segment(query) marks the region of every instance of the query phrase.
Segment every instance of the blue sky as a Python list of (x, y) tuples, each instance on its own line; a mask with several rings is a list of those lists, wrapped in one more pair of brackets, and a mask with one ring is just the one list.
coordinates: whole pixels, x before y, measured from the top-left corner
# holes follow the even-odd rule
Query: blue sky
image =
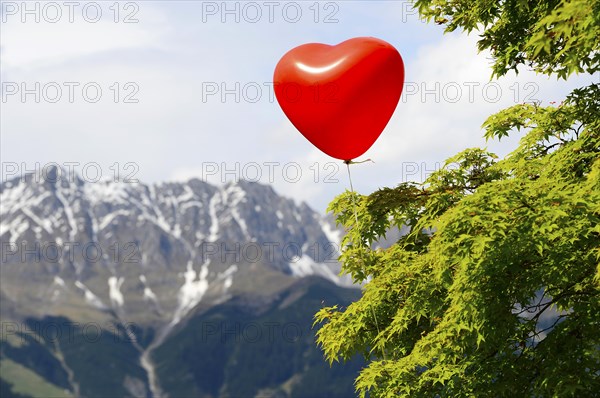
[[(71, 11), (58, 1), (58, 8), (47, 3), (29, 3), (30, 14), (23, 13), (22, 2), (3, 2), (0, 41), (2, 92), (0, 135), (3, 178), (39, 165), (76, 163), (75, 169), (92, 182), (99, 171), (103, 178), (123, 178), (129, 175), (147, 183), (201, 177), (214, 184), (238, 178), (272, 182), (278, 192), (323, 211), (330, 200), (349, 186), (343, 164), (319, 152), (294, 129), (276, 103), (269, 85), (276, 62), (289, 49), (307, 42), (338, 43), (355, 36), (374, 36), (390, 42), (401, 52), (406, 66), (405, 93), (385, 132), (364, 156), (376, 162), (352, 166), (354, 186), (361, 194), (409, 180), (419, 181), (449, 157), (466, 147), (483, 146), (504, 155), (518, 143), (517, 135), (503, 141), (485, 143), (480, 126), (488, 114), (519, 102), (538, 100), (545, 104), (563, 99), (570, 89), (599, 80), (597, 76), (577, 76), (565, 82), (526, 71), (490, 82), (489, 54), (476, 54), (476, 36), (457, 33), (444, 35), (442, 27), (421, 22), (405, 1), (265, 2), (142, 1), (113, 3), (109, 2), (79, 2)], [(218, 87), (219, 92), (209, 96), (207, 89)], [(232, 91), (222, 98), (221, 87)], [(34, 91), (22, 97), (22, 88)]]

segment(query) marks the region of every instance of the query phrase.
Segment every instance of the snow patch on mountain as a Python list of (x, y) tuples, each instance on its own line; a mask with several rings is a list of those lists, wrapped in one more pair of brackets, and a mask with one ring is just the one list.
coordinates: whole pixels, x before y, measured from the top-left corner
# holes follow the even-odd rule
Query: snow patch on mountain
[(148, 285), (145, 275), (140, 275), (139, 278), (142, 283), (143, 283), (144, 287), (143, 296), (145, 300), (150, 300), (158, 304), (158, 300), (156, 294), (152, 291)]
[(65, 286), (66, 288), (65, 281), (63, 279), (58, 276), (54, 276), (53, 280), (54, 284), (58, 285), (64, 288)]
[(238, 265), (234, 264), (230, 266), (222, 273), (218, 273), (217, 280), (224, 280), (223, 285), (226, 292), (232, 285), (233, 283), (233, 276), (238, 270)]
[(120, 204), (126, 204), (129, 193), (128, 187), (130, 184), (118, 181), (103, 181), (84, 185), (83, 190), (86, 197), (90, 199), (90, 204), (94, 205), (103, 203)]
[(122, 216), (127, 217), (131, 213), (127, 210), (120, 209), (112, 213), (107, 214), (101, 221), (98, 227), (99, 231), (104, 229), (112, 223), (117, 217)]
[(56, 198), (61, 202), (66, 219), (69, 226), (69, 242), (75, 242), (75, 238), (78, 231), (77, 223), (75, 217), (74, 212), (69, 202), (62, 193), (60, 188), (56, 190)]
[(97, 295), (96, 295), (85, 285), (80, 281), (75, 281), (75, 286), (84, 292), (84, 296), (87, 303), (99, 309), (104, 310), (108, 308)]
[(109, 297), (112, 303), (117, 306), (122, 307), (124, 303), (124, 299), (123, 295), (120, 290), (125, 278), (121, 277), (112, 276), (108, 278), (109, 292)]
[(331, 281), (336, 284), (342, 286), (348, 283), (334, 273), (326, 264), (315, 262), (309, 255), (304, 254), (301, 256), (294, 256), (289, 264), (289, 268), (293, 276), (298, 277), (305, 277), (313, 275), (320, 276)]
[(343, 233), (341, 230), (333, 228), (333, 226), (324, 219), (320, 219), (319, 222), (323, 231), (329, 242), (335, 244), (339, 250), (341, 242)]
[(220, 201), (221, 197), (221, 192), (218, 190), (211, 198), (209, 204), (209, 215), (211, 222), (209, 231), (209, 235), (207, 239), (208, 242), (214, 242), (218, 239), (219, 225), (219, 221), (217, 215), (217, 206)]
[[(50, 220), (46, 219), (42, 220), (36, 215), (32, 212), (30, 208), (26, 207), (22, 207), (21, 209), (23, 213), (33, 221), (40, 227), (44, 229), (48, 234), (52, 234), (53, 232), (52, 224)], [(49, 195), (50, 194), (45, 194), (47, 195), (42, 195), (45, 197)]]
[(231, 184), (226, 187), (224, 191), (224, 196), (223, 201), (228, 204), (232, 217), (240, 227), (245, 238), (250, 240), (250, 235), (245, 221), (240, 215), (238, 210), (238, 206), (242, 203), (246, 202), (246, 192), (238, 186)]
[(185, 281), (180, 289), (178, 299), (178, 306), (176, 310), (171, 324), (176, 324), (194, 307), (201, 301), (209, 286), (208, 279), (208, 263), (203, 264), (201, 267), (200, 272), (197, 273), (193, 268), (192, 262), (189, 260), (186, 271), (183, 274)]
[(10, 242), (12, 243), (17, 241), (17, 240), (30, 226), (29, 222), (21, 216), (18, 216), (10, 222), (4, 222), (0, 223), (0, 236), (1, 236), (8, 232), (10, 233)]

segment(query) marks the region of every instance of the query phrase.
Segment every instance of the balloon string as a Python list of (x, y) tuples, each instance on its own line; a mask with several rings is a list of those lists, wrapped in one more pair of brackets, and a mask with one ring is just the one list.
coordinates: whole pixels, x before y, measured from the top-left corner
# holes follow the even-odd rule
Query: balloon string
[(356, 162), (349, 161), (345, 161), (347, 168), (348, 175), (349, 179), (351, 193), (352, 193), (353, 208), (355, 219), (355, 223), (357, 229), (358, 227), (358, 219), (356, 203), (355, 192), (354, 192), (352, 180), (350, 170), (350, 164)]
[[(355, 192), (353, 186), (350, 169), (350, 164), (357, 164), (364, 163), (370, 161), (374, 163), (371, 159), (365, 159), (367, 160), (356, 162), (357, 161), (348, 160), (344, 161), (347, 167), (348, 176), (353, 200), (353, 206), (354, 214), (355, 218), (356, 228), (358, 228), (358, 217), (357, 212)], [(374, 318), (376, 328), (379, 336), (381, 332), (379, 327), (377, 318), (376, 314), (372, 305), (369, 306), (371, 310)], [(383, 346), (381, 349), (384, 361), (388, 361), (387, 360), (386, 352)]]
[(350, 170), (350, 164), (359, 164), (367, 162), (369, 162), (376, 163), (371, 159), (369, 158), (362, 161), (346, 160), (343, 162), (346, 164), (347, 168), (348, 176), (350, 185), (350, 189), (352, 194), (353, 200), (353, 206), (354, 214), (355, 218), (356, 228), (358, 228), (358, 220), (356, 203), (355, 192), (353, 188), (353, 185)]

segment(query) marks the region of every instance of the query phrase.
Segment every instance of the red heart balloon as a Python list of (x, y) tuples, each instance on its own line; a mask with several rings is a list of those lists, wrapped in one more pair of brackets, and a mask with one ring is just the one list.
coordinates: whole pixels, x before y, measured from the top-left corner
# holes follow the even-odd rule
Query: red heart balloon
[(343, 160), (352, 160), (367, 151), (380, 135), (394, 112), (401, 95), (404, 79), (404, 65), (399, 52), (390, 44), (382, 40), (370, 37), (360, 37), (348, 40), (334, 46), (315, 43), (305, 44), (291, 50), (284, 55), (276, 66), (273, 79), (275, 95), (283, 111), (295, 127), (314, 145), (328, 155)]

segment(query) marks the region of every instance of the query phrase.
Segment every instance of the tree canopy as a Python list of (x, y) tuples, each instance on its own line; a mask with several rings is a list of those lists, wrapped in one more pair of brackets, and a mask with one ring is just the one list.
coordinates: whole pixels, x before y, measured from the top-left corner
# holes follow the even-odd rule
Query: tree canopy
[(598, 44), (600, 35), (600, 2), (587, 0), (562, 0), (540, 1), (514, 0), (503, 1), (485, 0), (415, 0), (415, 6), (421, 15), (428, 19), (446, 26), (446, 31), (453, 31), (458, 28), (462, 28), (469, 32), (476, 30), (481, 31), (481, 38), (478, 44), (480, 50), (490, 50), (494, 59), (493, 73), (499, 77), (510, 70), (517, 70), (519, 65), (526, 65), (543, 74), (556, 74), (563, 79), (575, 72), (595, 73), (600, 70), (600, 49)]
[[(576, 89), (560, 105), (518, 104), (489, 117), (482, 125), (486, 139), (501, 139), (517, 129), (526, 132), (518, 147), (503, 160), (481, 148), (468, 148), (450, 159), (423, 183), (403, 183), (394, 188), (384, 188), (366, 196), (347, 191), (332, 202), (330, 208), (347, 231), (340, 260), (344, 271), (360, 282), (366, 281), (361, 298), (346, 308), (325, 307), (315, 315), (315, 324), (323, 324), (316, 336), (328, 362), (348, 359), (359, 352), (369, 360), (355, 382), (361, 396), (381, 397), (488, 396), (600, 396), (600, 148), (600, 83)], [(477, 30), (481, 33), (480, 49), (490, 48), (495, 60), (493, 72), (499, 76), (522, 63), (540, 72), (566, 77), (574, 72), (598, 72), (600, 3), (580, 0), (535, 2), (515, 1), (418, 0), (416, 5), (422, 14), (453, 29)], [(387, 249), (373, 249), (373, 244), (391, 228), (409, 226), (411, 231)]]

